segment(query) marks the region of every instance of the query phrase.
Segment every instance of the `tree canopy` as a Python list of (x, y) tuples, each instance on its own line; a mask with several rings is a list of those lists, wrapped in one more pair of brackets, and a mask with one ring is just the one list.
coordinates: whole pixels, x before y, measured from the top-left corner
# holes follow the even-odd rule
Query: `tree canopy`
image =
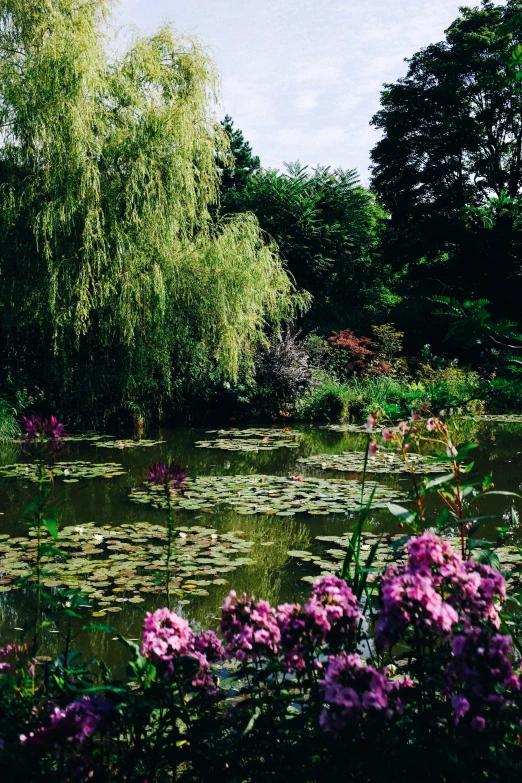
[(409, 58), (407, 75), (383, 89), (380, 109), (371, 122), (384, 133), (373, 150), (373, 189), (391, 215), (388, 238), (390, 256), (398, 265), (409, 264), (413, 284), (422, 279), (427, 289), (490, 298), (502, 309), (513, 314), (515, 297), (522, 292), (522, 250), (518, 202), (522, 196), (522, 93), (517, 71), (522, 39), (522, 0), (508, 0), (502, 7), (485, 0), (479, 8), (460, 8), (461, 16), (447, 29), (445, 40), (427, 47)]
[(256, 216), (262, 229), (275, 241), (296, 282), (312, 294), (314, 301), (306, 320), (306, 326), (317, 328), (328, 334), (334, 329), (357, 323), (388, 307), (393, 298), (387, 285), (389, 278), (388, 271), (379, 263), (379, 242), (386, 216), (372, 195), (360, 185), (355, 171), (321, 167), (311, 170), (297, 163), (288, 164), (284, 172), (263, 169), (249, 177), (243, 189), (229, 189), (224, 199), (225, 208), (234, 212), (248, 211)]
[(216, 153), (226, 158), (229, 141), (213, 113), (219, 85), (213, 64), (199, 43), (165, 27), (151, 37), (137, 37), (123, 55), (110, 60), (105, 32), (112, 2), (101, 0), (0, 0), (0, 121), (3, 129), (0, 144), (0, 322), (5, 376), (20, 387), (31, 380), (64, 408), (96, 413), (135, 406), (157, 412), (169, 404), (173, 385), (180, 387), (196, 354), (213, 368), (216, 377), (235, 379), (240, 371), (251, 367), (254, 353), (270, 331), (308, 301), (297, 294), (272, 244), (266, 242), (253, 215), (236, 215), (215, 223), (210, 212), (220, 193)]

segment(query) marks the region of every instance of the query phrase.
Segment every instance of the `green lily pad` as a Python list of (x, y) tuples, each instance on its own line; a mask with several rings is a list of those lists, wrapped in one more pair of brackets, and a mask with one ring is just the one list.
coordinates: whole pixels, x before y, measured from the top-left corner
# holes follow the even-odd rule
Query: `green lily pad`
[[(335, 513), (358, 510), (361, 503), (361, 484), (354, 480), (349, 481), (309, 477), (299, 481), (279, 476), (250, 475), (246, 476), (203, 476), (187, 481), (187, 487), (183, 494), (173, 497), (173, 503), (179, 508), (189, 510), (196, 497), (211, 510), (225, 504), (232, 506), (239, 514), (266, 514), (289, 515), (293, 513), (314, 513), (328, 515), (332, 506), (336, 509)], [(373, 493), (373, 507), (386, 507), (389, 502), (400, 497), (399, 491), (371, 482), (365, 482), (363, 503), (367, 502)], [(129, 496), (132, 501), (141, 503), (148, 502), (158, 508), (166, 508), (166, 502), (162, 488), (146, 484), (144, 489), (134, 488)]]
[[(448, 470), (442, 463), (431, 462), (429, 457), (414, 453), (409, 453), (403, 458), (393, 452), (380, 449), (375, 455), (368, 455), (366, 467), (366, 473), (409, 473), (412, 468), (424, 474), (433, 473), (442, 473)], [(298, 459), (298, 462), (320, 468), (347, 472), (364, 473), (365, 452), (343, 452), (339, 454), (320, 454)]]

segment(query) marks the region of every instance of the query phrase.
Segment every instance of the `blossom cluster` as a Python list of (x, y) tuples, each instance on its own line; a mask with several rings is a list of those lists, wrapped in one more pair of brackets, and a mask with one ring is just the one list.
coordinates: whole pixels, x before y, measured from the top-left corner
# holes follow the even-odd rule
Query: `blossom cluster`
[(483, 731), (486, 725), (487, 713), (492, 710), (504, 708), (510, 704), (513, 694), (521, 689), (520, 677), (515, 674), (511, 663), (512, 645), (510, 636), (488, 633), (487, 628), (466, 624), (462, 632), (454, 637), (452, 645), (452, 657), (446, 668), (447, 685), (444, 692), (450, 696), (455, 715), (455, 724), (465, 716), (470, 720), (471, 728), (477, 731)]
[(315, 581), (310, 599), (303, 607), (298, 604), (283, 604), (274, 609), (265, 601), (256, 602), (244, 594), (240, 600), (233, 590), (225, 600), (222, 611), (221, 631), (227, 643), (227, 653), (239, 660), (256, 659), (265, 656), (282, 656), (284, 665), (290, 670), (299, 670), (305, 668), (307, 659), (315, 648), (327, 644), (330, 650), (337, 650), (353, 644), (361, 615), (357, 599), (345, 581), (335, 576), (324, 576)]
[(491, 567), (470, 560), (463, 562), (460, 555), (452, 550), (451, 543), (426, 530), (421, 536), (410, 539), (407, 545), (407, 562), (402, 566), (393, 566), (386, 571), (381, 582), (382, 607), (379, 611), (375, 640), (378, 649), (383, 650), (391, 647), (411, 629), (418, 638), (425, 638), (431, 634), (448, 641), (456, 624), (465, 619), (473, 622), (490, 621), (497, 629), (500, 623), (497, 601), (505, 597), (505, 582), (500, 573)]
[(111, 703), (98, 696), (92, 697), (84, 696), (81, 700), (75, 701), (68, 705), (63, 709), (55, 706), (51, 714), (50, 726), (40, 728), (36, 731), (20, 737), (22, 744), (27, 744), (46, 746), (53, 745), (57, 747), (63, 746), (66, 742), (75, 741), (82, 743), (104, 725), (108, 725), (109, 715), (112, 709)]
[(183, 491), (187, 475), (183, 467), (176, 463), (164, 464), (156, 463), (150, 467), (149, 472), (148, 480), (151, 484), (163, 486), (167, 486), (178, 491)]
[(324, 693), (325, 707), (321, 713), (320, 724), (324, 730), (337, 733), (344, 729), (350, 721), (375, 713), (381, 713), (390, 719), (394, 713), (402, 714), (403, 708), (400, 696), (404, 689), (412, 687), (413, 683), (409, 678), (393, 681), (372, 666), (365, 665), (359, 655), (343, 652), (339, 655), (330, 657), (324, 679), (320, 683)]
[(210, 671), (210, 662), (221, 660), (224, 655), (222, 644), (212, 631), (194, 633), (186, 620), (166, 608), (147, 614), (145, 619), (141, 654), (153, 663), (163, 675), (188, 673), (192, 687), (205, 691), (210, 696), (215, 694), (217, 689)]
[(65, 436), (64, 427), (63, 423), (60, 423), (56, 417), (52, 415), (49, 420), (38, 416), (31, 416), (29, 417), (23, 416), (22, 419), (24, 441), (28, 444), (44, 441), (56, 444), (60, 443)]

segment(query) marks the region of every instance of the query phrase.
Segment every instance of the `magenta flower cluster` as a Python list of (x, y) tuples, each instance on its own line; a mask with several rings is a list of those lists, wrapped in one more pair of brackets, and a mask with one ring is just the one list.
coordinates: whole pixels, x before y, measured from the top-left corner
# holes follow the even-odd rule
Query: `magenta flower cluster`
[(493, 568), (470, 560), (463, 563), (460, 555), (453, 550), (449, 542), (426, 530), (421, 536), (410, 539), (407, 545), (407, 560), (405, 565), (391, 567), (384, 574), (381, 585), (382, 607), (379, 612), (375, 638), (378, 650), (390, 648), (410, 630), (419, 638), (424, 639), (431, 634), (448, 641), (457, 623), (466, 620), (473, 622), (490, 621), (497, 629), (500, 623), (497, 601), (505, 597), (505, 583), (503, 577)]
[(462, 632), (454, 637), (452, 645), (452, 657), (446, 668), (447, 683), (443, 693), (451, 698), (457, 724), (465, 715), (475, 731), (485, 730), (487, 714), (504, 708), (510, 704), (514, 693), (521, 690), (520, 678), (515, 674), (511, 663), (512, 645), (510, 636), (489, 632), (487, 628), (466, 624)]
[(334, 576), (324, 576), (315, 581), (310, 599), (304, 607), (297, 604), (283, 604), (274, 609), (265, 601), (257, 601), (244, 595), (239, 599), (234, 591), (225, 600), (222, 610), (221, 631), (227, 643), (227, 653), (239, 660), (256, 660), (264, 656), (282, 656), (284, 665), (291, 671), (303, 669), (315, 649), (326, 643), (331, 651), (354, 644), (358, 624), (361, 614), (357, 600), (345, 581)]
[(193, 665), (189, 667), (189, 674), (192, 687), (203, 690), (209, 695), (214, 695), (217, 691), (210, 669), (210, 662), (221, 660), (224, 656), (222, 644), (212, 630), (198, 634), (193, 632), (187, 621), (168, 609), (164, 608), (147, 614), (145, 619), (141, 654), (153, 663), (163, 675), (176, 674), (183, 674), (186, 670), (187, 659), (191, 659)]
[(64, 426), (55, 416), (51, 416), (50, 419), (45, 419), (38, 416), (33, 416), (27, 417), (23, 416), (22, 419), (24, 440), (28, 443), (33, 443), (37, 441), (48, 441), (57, 443), (65, 437)]
[(104, 725), (107, 725), (112, 706), (109, 702), (100, 697), (90, 697), (84, 696), (81, 700), (73, 702), (62, 709), (58, 707), (54, 707), (51, 717), (50, 726), (40, 728), (36, 731), (20, 737), (22, 744), (26, 743), (45, 746), (53, 745), (58, 748), (68, 742), (75, 740), (82, 743)]
[(235, 591), (231, 591), (223, 604), (220, 630), (227, 644), (226, 649), (227, 655), (235, 658), (240, 661), (244, 661), (248, 659), (257, 660), (262, 657), (279, 655), (281, 635), (276, 616), (276, 612), (267, 601), (262, 600), (257, 602), (252, 598), (248, 598), (245, 593), (239, 598)]
[(156, 463), (150, 467), (149, 472), (148, 481), (154, 485), (167, 486), (173, 489), (182, 490), (185, 482), (187, 478), (187, 474), (182, 466), (176, 463), (163, 464)]
[(407, 678), (395, 681), (389, 679), (373, 667), (365, 665), (359, 655), (343, 652), (339, 655), (330, 657), (324, 679), (320, 683), (324, 693), (325, 706), (320, 717), (320, 725), (324, 730), (337, 733), (343, 730), (350, 722), (372, 714), (380, 713), (390, 719), (395, 713), (402, 714), (403, 708), (400, 696), (404, 689), (412, 687), (413, 683)]

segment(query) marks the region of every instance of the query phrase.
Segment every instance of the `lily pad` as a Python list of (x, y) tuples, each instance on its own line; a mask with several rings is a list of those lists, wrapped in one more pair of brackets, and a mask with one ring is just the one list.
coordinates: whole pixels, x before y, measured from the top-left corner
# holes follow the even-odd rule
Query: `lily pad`
[[(412, 467), (417, 471), (425, 474), (446, 472), (447, 467), (440, 463), (431, 462), (429, 457), (414, 453), (408, 453), (405, 459), (390, 451), (380, 450), (374, 455), (368, 455), (366, 469), (367, 473), (408, 473)], [(339, 454), (320, 454), (298, 459), (298, 462), (326, 469), (348, 472), (362, 473), (364, 469), (365, 452), (343, 452)]]
[[(51, 555), (41, 557), (43, 584), (50, 589), (73, 589), (87, 596), (94, 612), (120, 611), (118, 604), (140, 605), (144, 602), (143, 593), (164, 594), (164, 576), (166, 569), (166, 530), (162, 526), (140, 523), (98, 527), (91, 522), (81, 526), (64, 528), (60, 533), (58, 545), (64, 552), (63, 556)], [(253, 562), (244, 554), (250, 554), (255, 542), (246, 540), (242, 531), (218, 533), (215, 529), (201, 526), (184, 527), (176, 539), (171, 561), (171, 587), (181, 596), (190, 593), (197, 596), (207, 595), (211, 585), (221, 585), (227, 582), (223, 579), (208, 578), (222, 572), (230, 572)], [(29, 574), (36, 561), (36, 540), (33, 536), (3, 540), (1, 544), (0, 573), (0, 594), (21, 588), (20, 578)]]
[[(53, 465), (44, 467), (45, 478), (49, 481), (59, 479), (65, 483), (75, 483), (80, 480), (99, 478), (112, 478), (126, 473), (120, 463), (97, 463), (80, 461), (72, 462), (57, 462)], [(39, 469), (37, 463), (17, 463), (0, 467), (0, 477), (22, 479), (37, 483), (39, 479)]]
[[(172, 497), (174, 503), (178, 508), (190, 510), (195, 501), (212, 510), (223, 504), (230, 505), (242, 514), (275, 514), (279, 516), (305, 512), (323, 514), (340, 513), (357, 510), (361, 503), (361, 484), (354, 480), (348, 481), (308, 477), (299, 481), (279, 476), (251, 475), (237, 476), (202, 476), (188, 481), (184, 494)], [(363, 503), (368, 502), (373, 492), (373, 507), (386, 507), (390, 501), (401, 496), (396, 490), (371, 482), (365, 482)], [(166, 508), (166, 503), (162, 488), (146, 484), (144, 489), (134, 488), (128, 497), (134, 502), (142, 503), (149, 502), (157, 508)], [(329, 510), (333, 505), (335, 512)]]

